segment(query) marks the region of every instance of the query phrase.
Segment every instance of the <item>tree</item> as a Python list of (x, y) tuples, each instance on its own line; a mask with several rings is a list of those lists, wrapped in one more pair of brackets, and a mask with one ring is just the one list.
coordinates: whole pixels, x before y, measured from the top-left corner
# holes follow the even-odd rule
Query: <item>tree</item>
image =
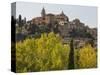
[(24, 24), (26, 24), (26, 17), (24, 17)]
[(70, 45), (70, 49), (69, 60), (68, 69), (74, 69), (74, 50), (73, 39), (71, 39)]
[(82, 48), (79, 50), (79, 58), (78, 65), (79, 63), (79, 68), (93, 68), (97, 67), (97, 55), (95, 49), (89, 44), (86, 45)]
[(64, 69), (64, 70), (68, 68), (68, 66), (69, 52), (70, 48), (68, 44), (64, 45), (62, 43), (61, 37), (57, 34), (55, 34), (52, 32), (48, 34), (44, 33), (42, 33), (40, 38), (34, 39), (35, 38), (27, 39), (25, 40), (21, 42), (21, 41), (16, 44), (16, 71), (19, 72), (25, 72), (29, 71), (27, 72), (36, 71), (41, 71), (56, 70), (60, 70)]
[(22, 17), (23, 16), (19, 15), (18, 22), (19, 27), (22, 27)]

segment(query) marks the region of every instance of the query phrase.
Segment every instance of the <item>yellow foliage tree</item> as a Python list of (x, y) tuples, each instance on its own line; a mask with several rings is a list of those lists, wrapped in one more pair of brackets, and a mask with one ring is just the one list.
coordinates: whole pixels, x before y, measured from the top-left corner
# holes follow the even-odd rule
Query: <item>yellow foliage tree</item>
[(33, 38), (24, 40), (23, 42), (17, 42), (16, 45), (16, 71), (19, 72), (25, 72), (29, 71), (27, 72), (36, 71), (41, 71), (54, 70), (67, 69), (68, 67), (69, 49), (70, 51), (69, 45), (63, 45), (62, 42), (61, 37), (57, 34), (55, 34), (52, 32), (48, 34), (44, 33), (42, 34), (40, 38), (35, 39)]
[(79, 61), (78, 62), (79, 68), (93, 68), (97, 67), (97, 55), (95, 49), (89, 44), (86, 45), (82, 48), (79, 50)]

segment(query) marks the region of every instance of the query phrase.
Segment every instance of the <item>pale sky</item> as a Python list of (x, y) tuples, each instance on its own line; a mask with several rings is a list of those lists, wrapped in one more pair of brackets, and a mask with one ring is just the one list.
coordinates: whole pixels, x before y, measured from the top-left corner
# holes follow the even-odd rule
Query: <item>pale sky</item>
[(16, 5), (16, 15), (17, 19), (20, 13), (21, 14), (23, 19), (25, 16), (27, 20), (31, 20), (32, 18), (41, 16), (41, 11), (44, 6), (46, 13), (60, 14), (63, 9), (63, 13), (64, 12), (66, 16), (68, 16), (70, 21), (71, 21), (76, 18), (80, 19), (80, 21), (84, 23), (90, 27), (97, 27), (97, 15), (98, 17), (97, 12), (97, 7), (91, 6), (83, 6), (73, 5), (69, 5), (55, 4), (51, 4), (41, 3), (37, 3), (23, 2), (17, 2)]

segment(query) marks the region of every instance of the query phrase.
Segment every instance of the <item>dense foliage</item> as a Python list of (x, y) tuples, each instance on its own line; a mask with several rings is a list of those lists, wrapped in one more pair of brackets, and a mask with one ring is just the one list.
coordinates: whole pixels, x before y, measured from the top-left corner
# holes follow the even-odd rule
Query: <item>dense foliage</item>
[(47, 34), (46, 33), (42, 34), (40, 38), (34, 39), (35, 38), (29, 39), (27, 39), (22, 42), (23, 41), (18, 42), (16, 45), (16, 68), (17, 72), (21, 72), (34, 71), (40, 71), (53, 70), (57, 70), (66, 69), (68, 68), (68, 64), (69, 52), (70, 48), (69, 45), (64, 45), (63, 46), (62, 41), (58, 34), (54, 34), (52, 31), (51, 33)]
[(81, 49), (80, 49), (79, 54), (79, 58), (78, 65), (79, 63), (79, 68), (93, 68), (97, 67), (97, 54), (95, 50), (91, 45), (88, 44), (86, 45)]
[[(30, 38), (30, 39), (28, 38), (22, 41), (17, 42), (16, 45), (16, 71), (19, 72), (40, 71), (57, 70), (63, 70), (68, 69), (70, 68), (68, 67), (72, 65), (74, 65), (73, 69), (76, 68), (74, 69), (83, 68), (93, 68), (97, 67), (97, 54), (94, 48), (89, 44), (87, 44), (83, 47), (79, 49), (74, 49), (73, 45), (66, 44), (62, 44), (62, 38), (57, 34), (55, 34), (52, 32), (48, 34), (47, 33), (43, 33), (40, 38)], [(70, 64), (69, 63), (69, 62), (71, 63), (71, 59), (74, 59), (73, 64), (68, 65)], [(70, 54), (73, 54), (73, 57), (69, 57), (72, 55)], [(70, 53), (72, 52), (70, 51), (74, 51), (74, 53)], [(72, 69), (71, 67), (70, 69)]]
[(93, 38), (93, 37), (90, 33), (85, 30), (87, 29), (74, 29), (70, 32), (68, 33), (70, 33), (70, 37), (76, 37), (79, 38), (77, 37), (89, 38)]

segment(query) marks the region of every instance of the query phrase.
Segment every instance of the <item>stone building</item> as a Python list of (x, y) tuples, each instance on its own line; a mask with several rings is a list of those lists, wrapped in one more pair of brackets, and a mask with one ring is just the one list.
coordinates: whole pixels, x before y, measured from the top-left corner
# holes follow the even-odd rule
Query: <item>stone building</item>
[(46, 24), (53, 24), (57, 22), (58, 24), (64, 22), (65, 22), (65, 23), (69, 21), (69, 18), (65, 15), (63, 11), (59, 14), (58, 15), (50, 13), (46, 14), (46, 12), (44, 8), (43, 8), (41, 12), (41, 16), (39, 17), (34, 18), (32, 19), (33, 23), (38, 24), (36, 25), (44, 24), (48, 25)]

